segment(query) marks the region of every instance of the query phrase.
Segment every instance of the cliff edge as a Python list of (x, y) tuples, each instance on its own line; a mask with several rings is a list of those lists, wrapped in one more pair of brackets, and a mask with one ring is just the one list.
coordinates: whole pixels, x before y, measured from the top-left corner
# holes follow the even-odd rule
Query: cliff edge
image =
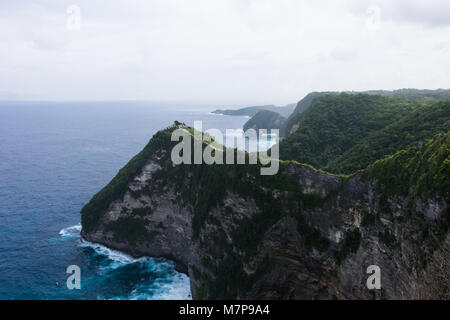
[[(281, 161), (278, 175), (261, 177), (258, 165), (173, 165), (170, 152), (177, 142), (171, 142), (171, 132), (180, 126), (175, 125), (155, 134), (146, 147), (125, 166), (109, 184), (91, 199), (82, 210), (82, 237), (89, 241), (100, 243), (136, 256), (164, 257), (176, 261), (179, 270), (189, 274), (193, 299), (385, 299), (450, 298), (450, 241), (448, 236), (450, 176), (450, 133), (439, 135), (428, 142), (392, 155), (351, 176), (333, 175), (293, 161)], [(367, 267), (377, 265), (381, 272), (381, 290), (369, 290), (366, 285)]]

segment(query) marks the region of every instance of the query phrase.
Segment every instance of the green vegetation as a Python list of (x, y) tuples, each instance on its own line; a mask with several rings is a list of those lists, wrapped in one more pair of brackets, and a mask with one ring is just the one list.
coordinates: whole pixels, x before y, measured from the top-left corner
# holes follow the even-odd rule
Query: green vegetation
[(450, 101), (431, 104), (420, 105), (409, 114), (381, 129), (370, 134), (341, 155), (329, 161), (325, 169), (334, 172), (341, 172), (350, 173), (366, 167), (373, 162), (386, 156), (425, 140), (431, 138), (439, 132), (447, 132), (450, 128)]
[(343, 93), (325, 95), (313, 100), (311, 107), (301, 114), (299, 129), (280, 142), (280, 155), (281, 159), (298, 161), (302, 163), (307, 163), (319, 168), (325, 168), (329, 161), (352, 147), (370, 132), (381, 129), (393, 121), (412, 111), (414, 107), (411, 103), (389, 99), (384, 97), (359, 94), (355, 95)]
[(330, 172), (339, 173), (353, 173), (358, 170), (363, 169), (376, 160), (405, 148), (424, 139), (430, 138), (437, 133), (450, 130), (450, 101), (424, 104), (374, 95), (341, 93), (325, 95), (314, 99), (311, 106), (305, 112), (301, 113), (299, 120), (300, 126), (298, 130), (280, 142), (280, 158), (288, 160), (295, 160), (303, 163), (307, 163)]
[[(433, 102), (450, 100), (450, 90), (445, 89), (431, 90), (407, 89), (402, 89), (391, 91), (379, 90), (366, 91), (358, 92), (344, 92), (348, 94), (363, 94), (378, 95), (393, 98), (407, 100), (415, 102)], [(299, 123), (301, 119), (301, 114), (311, 106), (313, 100), (321, 96), (329, 94), (338, 94), (338, 92), (312, 92), (307, 95), (301, 100), (298, 103), (295, 109), (286, 122), (286, 124), (282, 130), (282, 137), (289, 135), (294, 125)]]
[(297, 217), (298, 223), (298, 231), (302, 237), (303, 243), (305, 247), (308, 252), (312, 250), (312, 248), (316, 248), (319, 252), (323, 252), (327, 251), (330, 245), (330, 241), (326, 238), (321, 235), (319, 230), (311, 227), (305, 220), (302, 216)]
[[(280, 161), (280, 172), (273, 176), (260, 176), (260, 165), (186, 165), (172, 166), (170, 151), (177, 142), (170, 142), (170, 136), (175, 127), (170, 127), (157, 133), (143, 150), (129, 162), (105, 188), (97, 194), (82, 210), (82, 226), (88, 232), (93, 229), (111, 202), (122, 198), (127, 191), (129, 183), (138, 175), (148, 160), (157, 155), (163, 169), (152, 173), (152, 183), (142, 190), (135, 193), (136, 198), (140, 193), (160, 195), (170, 192), (175, 194), (174, 201), (192, 212), (193, 237), (215, 259), (205, 258), (201, 262), (207, 273), (192, 268), (194, 277), (202, 282), (197, 296), (222, 299), (239, 297), (258, 280), (261, 274), (270, 272), (271, 259), (259, 264), (261, 268), (250, 274), (246, 273), (244, 267), (256, 253), (264, 234), (283, 217), (292, 217), (296, 219), (298, 232), (305, 250), (334, 253), (338, 265), (360, 248), (362, 233), (357, 227), (347, 231), (341, 244), (337, 247), (321, 234), (320, 230), (312, 226), (306, 213), (326, 207), (326, 202), (335, 197), (334, 193), (324, 198), (304, 193), (295, 173), (296, 167), (305, 166), (295, 161), (306, 162), (329, 171), (351, 173), (373, 163), (363, 177), (374, 180), (380, 196), (380, 213), (363, 212), (362, 229), (377, 225), (379, 216), (390, 211), (389, 202), (393, 196), (430, 195), (436, 192), (450, 189), (450, 145), (449, 118), (450, 102), (420, 103), (366, 94), (326, 94), (311, 100), (311, 106), (301, 114), (301, 127), (281, 143), (281, 153), (284, 158), (294, 160)], [(116, 241), (135, 243), (142, 241), (151, 241), (155, 234), (146, 229), (142, 217), (152, 214), (152, 207), (148, 207), (123, 213), (128, 215), (108, 224), (106, 229), (114, 234)], [(223, 205), (228, 193), (255, 204), (256, 211), (250, 216), (235, 214), (233, 207)], [(448, 231), (448, 222), (422, 229), (421, 236), (433, 245), (444, 239)], [(386, 230), (378, 233), (379, 240), (391, 248), (397, 248), (398, 243), (393, 234)], [(227, 233), (212, 212), (222, 206), (224, 213), (230, 216)], [(210, 241), (215, 245), (204, 243), (200, 234), (205, 225), (218, 231)], [(439, 132), (443, 132), (427, 143), (421, 142)], [(429, 251), (423, 254), (424, 261), (431, 255)], [(395, 152), (410, 145), (415, 146), (399, 152)], [(203, 142), (203, 149), (209, 144), (214, 142)], [(340, 173), (343, 181), (349, 176)], [(217, 149), (227, 150), (223, 146), (217, 145)], [(193, 128), (185, 128), (193, 135)], [(249, 154), (245, 153), (247, 164)]]
[(339, 264), (347, 257), (351, 254), (357, 252), (360, 246), (361, 240), (361, 233), (359, 229), (355, 227), (355, 229), (347, 231), (345, 234), (344, 240), (341, 249), (335, 253), (336, 262)]
[[(450, 130), (450, 101), (431, 104), (420, 104), (373, 95), (355, 94), (337, 94), (313, 93), (303, 100), (303, 104), (299, 103), (303, 109), (310, 103), (313, 104), (301, 114), (301, 126), (296, 132), (281, 142), (280, 147), (281, 158), (307, 163), (330, 172), (341, 173), (351, 173), (363, 168), (376, 160), (428, 138), (439, 132), (446, 132)], [(155, 135), (144, 149), (129, 162), (104, 189), (99, 192), (82, 208), (82, 225), (86, 232), (92, 230), (111, 202), (122, 198), (126, 191), (128, 185), (152, 155), (161, 149), (170, 150), (175, 143), (170, 141), (171, 132), (176, 127), (169, 127)], [(223, 195), (224, 189), (222, 185), (236, 185), (236, 176), (246, 175), (249, 170), (259, 170), (259, 166), (238, 166), (237, 170), (228, 166), (195, 166), (193, 184), (183, 194), (185, 200), (194, 198), (193, 190), (200, 185), (204, 194), (196, 206), (197, 213), (194, 222), (195, 230), (199, 230), (204, 217)], [(440, 99), (447, 96), (448, 90), (427, 92), (401, 91), (402, 95), (427, 95), (423, 100)], [(417, 172), (413, 172), (413, 177), (419, 185), (429, 186), (431, 184), (442, 183), (442, 176), (437, 176), (440, 172), (426, 178), (417, 177)], [(286, 178), (279, 174), (276, 179), (264, 178), (284, 190), (294, 191), (295, 185), (290, 181), (282, 181)], [(182, 167), (172, 171), (179, 175), (180, 179), (186, 177), (187, 170)], [(421, 171), (422, 176), (425, 172), (426, 168)], [(206, 199), (206, 204), (199, 204)], [(161, 184), (159, 191), (164, 190)], [(313, 200), (312, 205), (317, 205)]]
[(284, 117), (287, 117), (293, 112), (296, 105), (294, 104), (290, 104), (285, 106), (279, 107), (272, 105), (257, 106), (247, 107), (239, 109), (231, 109), (221, 110), (221, 109), (213, 111), (212, 113), (228, 115), (233, 116), (248, 116), (252, 117), (260, 111), (265, 110), (271, 111), (279, 114)]
[[(210, 278), (207, 273), (201, 273), (197, 270), (195, 277), (200, 277), (202, 284), (199, 296), (214, 298), (229, 298), (238, 296), (254, 283), (262, 272), (260, 269), (250, 276), (243, 271), (245, 262), (256, 253), (258, 244), (266, 232), (280, 219), (285, 216), (294, 216), (299, 221), (298, 228), (307, 250), (314, 248), (322, 252), (327, 250), (329, 246), (328, 240), (320, 235), (319, 231), (309, 226), (302, 216), (301, 211), (318, 207), (323, 205), (324, 199), (315, 196), (303, 194), (298, 181), (287, 173), (287, 168), (292, 162), (281, 162), (279, 174), (272, 176), (260, 176), (260, 165), (181, 165), (172, 167), (169, 159), (170, 170), (160, 170), (152, 173), (152, 183), (146, 193), (155, 194), (166, 192), (164, 188), (168, 185), (173, 186), (179, 204), (191, 210), (193, 214), (193, 237), (200, 240), (200, 245), (206, 246), (212, 250), (209, 254), (218, 260), (203, 260), (202, 265), (215, 275), (214, 279)], [(248, 218), (244, 217), (235, 221), (235, 227), (229, 234), (232, 244), (222, 231), (218, 232), (213, 240), (214, 246), (201, 242), (200, 233), (205, 224), (214, 225), (221, 231), (220, 222), (211, 215), (213, 209), (224, 207), (223, 201), (228, 192), (237, 195), (242, 199), (255, 202), (258, 211)], [(273, 197), (273, 189), (290, 194), (289, 201), (282, 197)], [(235, 214), (231, 206), (223, 208), (232, 218)], [(292, 215), (287, 208), (294, 207), (296, 214)], [(245, 153), (247, 164), (249, 155)], [(232, 248), (240, 248), (238, 253)], [(164, 157), (160, 163), (165, 163)], [(211, 291), (206, 293), (206, 287)], [(204, 142), (203, 147), (208, 144)], [(193, 133), (192, 129), (187, 130)]]
[(136, 216), (143, 216), (151, 215), (153, 212), (152, 208), (147, 206), (140, 208), (134, 208), (131, 213), (131, 215)]
[[(204, 267), (210, 270), (215, 275), (213, 279), (202, 273), (202, 283), (208, 285), (202, 288), (202, 294), (206, 297), (213, 299), (224, 299), (237, 297), (246, 292), (257, 280), (261, 275), (270, 272), (271, 261), (260, 264), (260, 268), (254, 273), (249, 275), (244, 272), (244, 264), (256, 253), (257, 247), (265, 233), (278, 221), (283, 217), (288, 215), (296, 218), (298, 222), (298, 229), (305, 248), (309, 251), (315, 248), (321, 252), (326, 251), (329, 246), (329, 241), (321, 235), (317, 229), (311, 227), (302, 216), (301, 211), (306, 208), (311, 209), (316, 205), (322, 205), (323, 201), (301, 193), (301, 189), (297, 181), (285, 173), (286, 164), (282, 164), (278, 175), (272, 176), (261, 176), (257, 165), (223, 166), (200, 166), (188, 170), (194, 170), (192, 186), (201, 186), (194, 196), (193, 208), (194, 212), (193, 225), (194, 237), (198, 235), (205, 223), (215, 225), (221, 230), (220, 222), (212, 218), (210, 214), (212, 209), (221, 205), (227, 191), (237, 194), (242, 198), (254, 201), (259, 210), (251, 217), (236, 221), (236, 227), (229, 235), (232, 242), (231, 244), (223, 232), (218, 232), (212, 241), (209, 254), (217, 259), (202, 262)], [(274, 197), (272, 193), (274, 189), (290, 193), (289, 199)], [(180, 192), (191, 195), (189, 186), (185, 186)], [(229, 206), (224, 209), (232, 218), (235, 214)], [(209, 288), (208, 294), (204, 289)], [(233, 248), (240, 248), (238, 252)]]
[(382, 243), (383, 243), (391, 249), (394, 249), (400, 245), (394, 235), (387, 230), (384, 230), (384, 232), (380, 232), (378, 235), (379, 238)]
[(283, 137), (289, 135), (292, 128), (299, 120), (300, 119), (300, 115), (310, 107), (314, 99), (327, 94), (331, 94), (333, 92), (314, 92), (307, 94), (303, 99), (298, 102), (295, 109), (286, 122), (284, 127), (282, 128), (281, 135)]
[(279, 129), (285, 124), (286, 118), (275, 112), (265, 110), (259, 112), (245, 123), (243, 129), (245, 131), (252, 128), (256, 130), (263, 129), (271, 130), (269, 129)]
[(388, 97), (403, 99), (419, 102), (433, 102), (450, 100), (450, 90), (446, 89), (429, 90), (413, 89), (398, 89), (400, 90), (389, 91), (381, 90), (377, 90), (367, 91), (363, 93), (380, 95)]
[(370, 177), (377, 179), (379, 190), (385, 194), (406, 196), (412, 191), (414, 195), (424, 194), (431, 195), (438, 191), (448, 191), (450, 188), (450, 132), (439, 134), (428, 142), (420, 146), (411, 147), (406, 150), (400, 151), (381, 160), (376, 161), (372, 166), (370, 172)]
[(139, 242), (146, 241), (151, 241), (155, 235), (147, 230), (144, 225), (143, 220), (132, 217), (122, 217), (117, 220), (109, 223), (106, 227), (107, 230), (113, 232), (116, 241), (124, 242), (125, 241), (131, 244), (135, 244)]
[(369, 227), (375, 225), (378, 219), (377, 215), (368, 213), (367, 212), (363, 214), (361, 224), (364, 227)]
[[(422, 200), (437, 197), (447, 197), (450, 192), (450, 132), (439, 134), (429, 141), (396, 153), (383, 159), (376, 161), (370, 168), (366, 178), (374, 179), (380, 199), (380, 214), (391, 214), (389, 201), (401, 196), (407, 200), (407, 213), (409, 219), (413, 219), (413, 223), (417, 226), (417, 231), (420, 236), (417, 240), (417, 245), (420, 249), (418, 253), (421, 265), (424, 269), (432, 258), (434, 250), (438, 249), (447, 237), (450, 223), (450, 215), (447, 214), (435, 221), (431, 221), (415, 211), (417, 200)], [(379, 240), (391, 249), (400, 248), (400, 242), (387, 230), (378, 233)]]
[(81, 210), (81, 220), (83, 228), (87, 233), (94, 228), (99, 219), (106, 211), (111, 202), (118, 199), (122, 199), (128, 188), (128, 184), (140, 173), (146, 162), (150, 159), (152, 155), (157, 153), (158, 150), (165, 148), (170, 151), (171, 133), (174, 127), (170, 127), (155, 134), (147, 145), (142, 151), (129, 161), (127, 165), (121, 169), (111, 182), (94, 196)]

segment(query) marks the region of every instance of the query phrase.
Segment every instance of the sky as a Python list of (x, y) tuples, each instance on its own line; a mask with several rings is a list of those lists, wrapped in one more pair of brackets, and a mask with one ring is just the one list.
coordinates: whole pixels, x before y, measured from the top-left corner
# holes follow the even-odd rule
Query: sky
[(0, 99), (37, 100), (139, 100), (193, 102), (248, 105), (265, 104), (281, 105), (296, 102), (310, 91), (330, 91), (411, 88), (431, 89), (450, 88), (450, 0), (347, 0), (115, 0), (35, 0), (0, 0)]

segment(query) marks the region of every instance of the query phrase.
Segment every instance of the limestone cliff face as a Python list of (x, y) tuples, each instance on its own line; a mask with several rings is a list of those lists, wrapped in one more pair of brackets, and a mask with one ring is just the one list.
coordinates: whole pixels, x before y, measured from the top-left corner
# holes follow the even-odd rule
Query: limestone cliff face
[[(282, 162), (277, 176), (260, 176), (257, 165), (173, 165), (170, 159), (170, 128), (155, 136), (143, 152), (131, 161), (107, 187), (94, 197), (82, 211), (83, 235), (85, 239), (127, 252), (135, 256), (165, 257), (176, 261), (179, 268), (190, 276), (193, 298), (198, 299), (212, 298), (289, 299), (375, 299), (449, 298), (449, 261), (448, 212), (449, 188), (448, 179), (429, 194), (417, 194), (412, 186), (406, 193), (394, 192), (379, 173), (381, 164), (349, 177), (331, 175), (294, 162)], [(366, 268), (375, 264), (381, 268), (381, 290), (368, 290)]]

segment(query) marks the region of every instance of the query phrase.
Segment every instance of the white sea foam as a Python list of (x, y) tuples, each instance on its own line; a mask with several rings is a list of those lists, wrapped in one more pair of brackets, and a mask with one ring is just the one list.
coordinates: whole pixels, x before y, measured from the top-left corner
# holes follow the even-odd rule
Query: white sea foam
[(72, 237), (79, 236), (81, 229), (81, 224), (79, 224), (77, 225), (65, 228), (59, 231), (59, 235), (63, 237)]
[[(192, 300), (189, 278), (183, 274), (174, 274), (170, 273), (169, 278), (160, 278), (149, 284), (140, 284), (134, 289), (126, 299), (131, 300)], [(112, 299), (123, 299), (123, 297), (116, 297)]]
[(100, 255), (105, 256), (109, 259), (114, 261), (119, 262), (122, 264), (128, 264), (137, 262), (141, 261), (145, 261), (152, 258), (147, 258), (145, 257), (136, 259), (125, 253), (115, 250), (106, 247), (106, 246), (99, 244), (90, 242), (83, 239), (80, 239), (80, 246), (83, 247), (89, 247), (93, 249), (96, 253)]
[(152, 284), (157, 287), (152, 297), (153, 300), (192, 300), (190, 289), (190, 282), (188, 277), (184, 274), (175, 274), (172, 278), (170, 283), (158, 284), (159, 283)]
[[(150, 283), (142, 282), (131, 292), (129, 296), (122, 296), (111, 298), (114, 299), (139, 300), (188, 300), (192, 299), (190, 289), (190, 282), (188, 276), (184, 274), (174, 271), (174, 263), (163, 259), (159, 259), (148, 257), (135, 258), (125, 253), (111, 249), (103, 245), (97, 243), (93, 243), (85, 240), (80, 237), (78, 241), (80, 247), (88, 247), (93, 249), (96, 254), (106, 257), (108, 262), (103, 266), (99, 266), (100, 274), (115, 270), (129, 264), (138, 263), (145, 263), (145, 268), (156, 274), (161, 274)], [(62, 237), (70, 237), (79, 236), (81, 229), (81, 225), (77, 225), (62, 229), (59, 233)], [(97, 298), (104, 299), (101, 295)]]
[(275, 133), (264, 133), (266, 134), (261, 134), (261, 136), (265, 136), (269, 137), (273, 136), (277, 136), (277, 134)]
[[(147, 258), (136, 259), (126, 254), (116, 250), (110, 249), (100, 244), (90, 242), (80, 238), (79, 243), (80, 247), (89, 247), (93, 249), (97, 254), (102, 255), (108, 257), (108, 259), (119, 262), (123, 264), (127, 264), (136, 262)], [(59, 233), (61, 237), (68, 237), (73, 238), (71, 237), (79, 236), (82, 228), (80, 223), (77, 225), (73, 226), (62, 229)]]

